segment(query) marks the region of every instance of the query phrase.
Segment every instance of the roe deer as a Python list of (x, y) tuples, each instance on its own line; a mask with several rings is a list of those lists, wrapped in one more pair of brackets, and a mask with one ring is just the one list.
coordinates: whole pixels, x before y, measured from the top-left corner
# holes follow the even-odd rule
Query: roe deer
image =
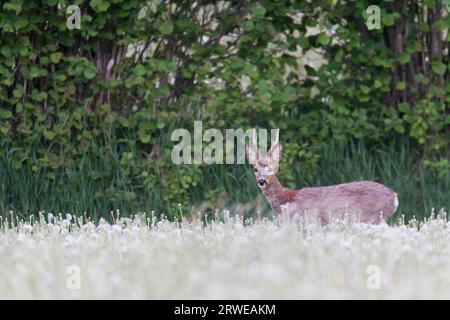
[(321, 187), (310, 187), (297, 190), (293, 190), (283, 187), (278, 180), (275, 174), (278, 168), (282, 147), (277, 136), (267, 155), (263, 155), (257, 147), (256, 136), (256, 131), (253, 131), (253, 143), (247, 146), (247, 157), (253, 166), (257, 183), (273, 210), (278, 214), (284, 211), (291, 215), (295, 215), (317, 219), (323, 224), (328, 224), (331, 219), (340, 219), (347, 215), (356, 216), (360, 222), (378, 224), (386, 220), (395, 213), (398, 206), (397, 194), (389, 188), (381, 184), (371, 181), (361, 181)]

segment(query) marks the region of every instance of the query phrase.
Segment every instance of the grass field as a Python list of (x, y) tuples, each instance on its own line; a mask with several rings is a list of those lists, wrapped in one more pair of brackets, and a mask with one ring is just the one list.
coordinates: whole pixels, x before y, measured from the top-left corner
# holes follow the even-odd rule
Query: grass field
[[(164, 202), (161, 196), (166, 192), (157, 184), (152, 187), (144, 187), (140, 177), (133, 177), (120, 163), (121, 152), (130, 152), (137, 155), (141, 152), (132, 148), (120, 151), (111, 147), (108, 152), (95, 156), (88, 153), (80, 161), (64, 160), (69, 164), (66, 169), (55, 174), (53, 179), (49, 179), (47, 170), (34, 171), (26, 165), (19, 169), (13, 168), (11, 161), (12, 150), (6, 150), (0, 161), (0, 216), (7, 214), (11, 209), (23, 219), (44, 209), (50, 212), (70, 212), (77, 215), (85, 213), (97, 222), (101, 217), (111, 222), (110, 210), (118, 210), (126, 214), (155, 211), (157, 215), (164, 214), (171, 218), (178, 215), (179, 211), (176, 205), (181, 199), (173, 203)], [(389, 186), (399, 194), (400, 205), (394, 220), (404, 215), (408, 221), (414, 216), (421, 220), (433, 209), (450, 208), (450, 173), (439, 174), (425, 167), (414, 148), (404, 141), (394, 141), (390, 143), (371, 146), (357, 141), (352, 143), (344, 144), (333, 142), (323, 151), (315, 175), (312, 175), (298, 164), (295, 169), (295, 187), (320, 186), (360, 180), (374, 180)], [(210, 165), (201, 176), (198, 185), (189, 190), (193, 200), (188, 206), (182, 208), (185, 213), (190, 213), (193, 205), (203, 202), (210, 190), (218, 189), (225, 200), (221, 205), (212, 198), (206, 212), (213, 213), (215, 209), (226, 207), (232, 210), (234, 204), (247, 204), (246, 217), (255, 215), (255, 199), (260, 193), (255, 182), (253, 172), (249, 165)], [(95, 172), (105, 173), (100, 177), (92, 177)], [(137, 196), (130, 198), (126, 196), (132, 193)]]
[(443, 215), (424, 223), (413, 222), (392, 227), (385, 225), (374, 226), (347, 222), (337, 222), (325, 227), (291, 220), (284, 217), (274, 220), (244, 221), (239, 217), (231, 217), (225, 212), (217, 222), (207, 224), (197, 221), (180, 223), (154, 220), (142, 216), (133, 219), (119, 218), (113, 225), (102, 221), (97, 225), (79, 218), (42, 216), (37, 221), (12, 223), (17, 218), (10, 215), (8, 224), (3, 219), (0, 234), (0, 298), (56, 298), (60, 299), (97, 298), (155, 298), (206, 299), (223, 298), (274, 299), (323, 298), (365, 299), (370, 298), (450, 298), (450, 224)]

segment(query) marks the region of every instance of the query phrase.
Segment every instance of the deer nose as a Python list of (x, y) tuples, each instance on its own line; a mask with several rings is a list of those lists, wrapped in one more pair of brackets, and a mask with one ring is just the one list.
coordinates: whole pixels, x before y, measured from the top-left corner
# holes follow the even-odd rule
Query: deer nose
[(266, 180), (264, 179), (259, 179), (258, 181), (258, 185), (262, 187), (266, 184)]

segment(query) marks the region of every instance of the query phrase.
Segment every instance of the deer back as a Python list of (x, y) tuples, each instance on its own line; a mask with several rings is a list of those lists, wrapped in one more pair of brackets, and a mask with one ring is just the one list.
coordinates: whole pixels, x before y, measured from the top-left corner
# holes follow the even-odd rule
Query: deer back
[(295, 191), (295, 197), (281, 207), (292, 214), (297, 214), (301, 216), (307, 216), (319, 218), (322, 222), (327, 223), (333, 218), (341, 218), (347, 215), (357, 215), (361, 222), (375, 223), (379, 223), (393, 215), (397, 208), (398, 204), (397, 194), (389, 188), (379, 183), (368, 181), (361, 181), (330, 186), (320, 187), (305, 188)]

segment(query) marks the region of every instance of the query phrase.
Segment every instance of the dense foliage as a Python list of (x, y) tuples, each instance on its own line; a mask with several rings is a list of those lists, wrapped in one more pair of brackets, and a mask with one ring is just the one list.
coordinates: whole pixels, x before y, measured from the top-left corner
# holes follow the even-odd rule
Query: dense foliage
[[(162, 200), (160, 207), (180, 203), (187, 205), (194, 201), (194, 192), (205, 174), (213, 174), (207, 166), (174, 166), (170, 160), (172, 129), (182, 127), (191, 128), (194, 120), (204, 120), (204, 128), (280, 128), (284, 151), (281, 179), (290, 186), (298, 185), (297, 180), (312, 179), (316, 175), (321, 153), (331, 140), (361, 139), (368, 144), (379, 144), (399, 137), (410, 141), (421, 160), (419, 170), (429, 168), (448, 178), (448, 146), (450, 122), (449, 43), (450, 18), (446, 1), (268, 1), (217, 1), (60, 0), (12, 0), (2, 2), (0, 12), (0, 128), (1, 150), (11, 170), (25, 170), (45, 177), (47, 183), (70, 175), (74, 169), (89, 162), (104, 161), (104, 165), (88, 169), (92, 181), (116, 181), (115, 177), (120, 176), (120, 185), (113, 183), (104, 190), (96, 190), (96, 197), (122, 201), (149, 197)], [(370, 30), (366, 27), (368, 5), (378, 5), (381, 9), (381, 28)], [(81, 12), (81, 29), (68, 29), (66, 8), (74, 4), (79, 5)], [(204, 190), (197, 198), (213, 199), (225, 191), (222, 185)], [(3, 181), (3, 209), (14, 205), (12, 191)]]

